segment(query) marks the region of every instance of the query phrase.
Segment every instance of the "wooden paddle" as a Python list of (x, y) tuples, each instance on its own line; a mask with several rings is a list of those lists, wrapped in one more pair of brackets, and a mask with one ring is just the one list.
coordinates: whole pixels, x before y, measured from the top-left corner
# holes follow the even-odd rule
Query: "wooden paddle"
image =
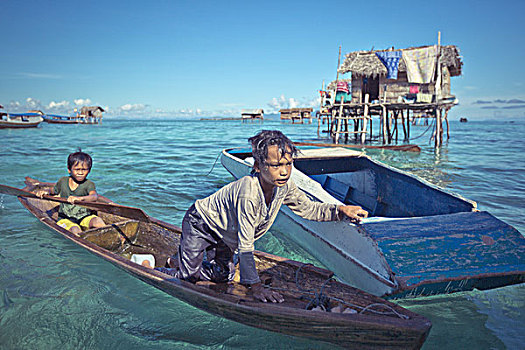
[[(102, 211), (104, 212), (145, 222), (151, 222), (150, 217), (142, 210), (138, 208), (125, 206), (116, 204), (104, 203), (98, 202), (78, 201), (73, 204), (83, 206), (95, 210)], [(0, 193), (10, 195), (41, 199), (31, 192), (9, 186), (0, 184)], [(70, 204), (65, 198), (44, 195), (43, 199), (57, 202)]]

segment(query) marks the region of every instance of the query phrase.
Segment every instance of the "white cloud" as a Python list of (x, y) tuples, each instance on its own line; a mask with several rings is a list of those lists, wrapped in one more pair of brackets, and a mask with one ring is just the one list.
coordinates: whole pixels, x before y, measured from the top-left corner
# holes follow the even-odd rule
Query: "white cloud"
[(68, 109), (69, 107), (69, 102), (64, 100), (65, 101), (58, 102), (52, 101), (48, 104), (47, 108), (54, 109), (58, 109), (67, 107)]
[(142, 112), (146, 110), (147, 106), (143, 104), (125, 104), (117, 108), (122, 112), (126, 113), (131, 112)]
[(320, 99), (315, 97), (304, 97), (300, 99), (293, 98), (286, 98), (283, 94), (279, 97), (275, 97), (269, 102), (267, 104), (269, 109), (264, 111), (267, 113), (272, 113), (270, 114), (277, 113), (281, 109), (292, 108), (305, 107), (311, 107), (316, 108), (320, 103)]
[[(92, 104), (92, 101), (89, 99), (75, 99), (73, 102), (65, 100), (59, 101), (51, 101), (47, 103), (43, 103), (39, 100), (31, 97), (27, 97), (24, 101), (12, 101), (3, 107), (10, 112), (18, 113), (22, 112), (26, 112), (29, 110), (40, 110), (46, 113), (59, 114), (63, 114), (68, 115), (72, 113), (74, 109), (73, 107), (79, 107)], [(106, 111), (108, 109), (103, 107)]]
[(42, 104), (39, 100), (28, 97), (25, 104), (28, 109), (42, 109)]
[(67, 115), (71, 113), (70, 102), (65, 100), (60, 102), (51, 101), (48, 105), (43, 107), (43, 109), (44, 113), (48, 113), (51, 112), (55, 114), (65, 114)]
[(79, 98), (74, 100), (74, 104), (77, 106), (81, 106), (90, 105), (92, 102), (89, 98), (85, 99)]

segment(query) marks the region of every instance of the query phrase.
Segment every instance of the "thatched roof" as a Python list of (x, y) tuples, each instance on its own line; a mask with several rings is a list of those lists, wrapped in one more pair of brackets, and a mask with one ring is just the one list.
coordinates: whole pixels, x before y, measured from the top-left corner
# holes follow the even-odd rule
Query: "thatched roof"
[[(336, 80), (334, 80), (327, 85), (326, 90), (330, 91), (334, 91), (336, 88)], [(352, 79), (340, 79), (337, 81), (341, 81), (346, 82), (350, 84), (352, 83)]]
[(241, 114), (248, 115), (255, 115), (264, 114), (264, 113), (263, 109), (242, 109)]
[(105, 111), (102, 107), (98, 106), (85, 106), (81, 108), (81, 114), (88, 114), (86, 113), (90, 111), (92, 112), (96, 112), (94, 111), (100, 110), (100, 112), (105, 112)]
[[(374, 51), (357, 51), (346, 54), (345, 58), (338, 71), (343, 74), (349, 72), (355, 73), (361, 75), (374, 77), (378, 75), (387, 75), (387, 70), (383, 63), (378, 58), (375, 53), (381, 51), (390, 51), (388, 50), (376, 50)], [(461, 76), (463, 63), (457, 47), (453, 45), (449, 45), (447, 46), (441, 46), (441, 62), (449, 69), (451, 76)], [(402, 58), (399, 63), (399, 72), (406, 72), (406, 66)], [(419, 47), (413, 47), (400, 50), (402, 51), (406, 51), (419, 48), (430, 47), (428, 46), (423, 46)]]
[(305, 107), (303, 108), (291, 108), (281, 109), (280, 108), (279, 113), (287, 113), (304, 112), (312, 112), (313, 110), (313, 108), (309, 107)]

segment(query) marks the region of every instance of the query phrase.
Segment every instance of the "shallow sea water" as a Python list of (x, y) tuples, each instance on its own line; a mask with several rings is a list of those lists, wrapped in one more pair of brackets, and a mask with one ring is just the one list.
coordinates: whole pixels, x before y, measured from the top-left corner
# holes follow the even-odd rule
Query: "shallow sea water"
[[(212, 315), (188, 305), (146, 284), (61, 237), (38, 221), (23, 208), (15, 197), (0, 195), (0, 349), (177, 349), (331, 349), (332, 345), (260, 330)], [(54, 181), (67, 174), (66, 156), (80, 147), (93, 156), (94, 165), (89, 178), (95, 182), (100, 193), (122, 204), (140, 207), (153, 217), (179, 225), (186, 209), (197, 199), (212, 193), (233, 179), (216, 158), (223, 148), (249, 146), (246, 139), (262, 129), (279, 129), (295, 141), (317, 139), (317, 124), (292, 125), (266, 119), (263, 124), (233, 121), (210, 121), (167, 119), (107, 119), (100, 125), (60, 125), (44, 124), (37, 129), (15, 130), (0, 130), (0, 183), (23, 188), (23, 177), (29, 176), (45, 181)], [(428, 142), (428, 133), (414, 142), (423, 148), (421, 153), (365, 150), (371, 157), (414, 174), (477, 202), (479, 209), (486, 210), (525, 233), (525, 163), (522, 158), (525, 147), (525, 123), (523, 119), (512, 122), (472, 121), (465, 123), (451, 122), (451, 137), (437, 153)], [(477, 291), (396, 301), (402, 305), (429, 318), (434, 325), (423, 349), (525, 349), (525, 288), (524, 284), (487, 291)], [(321, 265), (316, 259), (274, 229), (257, 242), (258, 249), (294, 259)], [(412, 127), (412, 136), (424, 133), (426, 126)]]

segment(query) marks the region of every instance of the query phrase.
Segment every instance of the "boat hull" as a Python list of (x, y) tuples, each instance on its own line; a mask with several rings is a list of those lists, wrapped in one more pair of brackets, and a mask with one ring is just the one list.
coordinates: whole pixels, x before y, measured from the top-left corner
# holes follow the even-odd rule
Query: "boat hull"
[[(336, 169), (344, 159), (338, 156), (336, 150), (330, 150), (330, 155), (321, 158), (322, 163), (296, 161), (296, 166), (315, 174), (308, 177), (296, 168), (292, 172), (291, 178), (311, 199), (323, 202), (341, 204), (350, 198), (368, 210), (374, 217), (365, 219), (358, 226), (348, 222), (321, 223), (304, 220), (283, 205), (275, 227), (304, 248), (345, 282), (376, 295), (397, 298), (411, 296), (442, 294), (475, 289), (488, 289), (525, 282), (525, 239), (516, 229), (485, 212), (477, 212), (475, 203), (457, 195), (446, 192), (413, 176), (365, 158), (355, 159), (355, 165), (345, 164), (346, 169), (338, 173)], [(225, 150), (220, 158), (223, 165), (236, 179), (249, 174), (252, 165), (245, 150)], [(348, 171), (352, 173), (352, 179), (343, 181)], [(355, 153), (350, 157), (362, 157)], [(426, 204), (418, 207), (418, 202)], [(419, 200), (413, 199), (418, 194)]]
[(16, 120), (9, 120), (11, 119), (4, 120), (0, 120), (0, 129), (13, 128), (19, 129), (20, 128), (34, 128), (38, 127), (43, 120), (43, 118), (41, 117), (30, 117), (26, 120), (28, 121)]

